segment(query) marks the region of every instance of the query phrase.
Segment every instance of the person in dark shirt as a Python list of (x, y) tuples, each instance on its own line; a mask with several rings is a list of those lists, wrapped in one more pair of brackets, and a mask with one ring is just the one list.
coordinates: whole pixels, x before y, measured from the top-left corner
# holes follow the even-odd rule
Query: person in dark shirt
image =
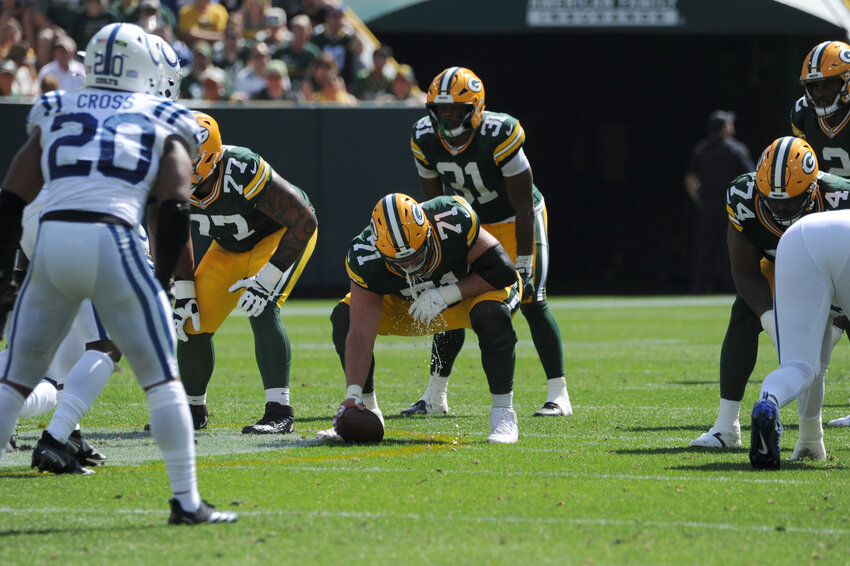
[(716, 110), (709, 115), (707, 125), (707, 137), (696, 145), (691, 155), (684, 181), (687, 193), (698, 209), (697, 241), (694, 255), (690, 292), (698, 294), (709, 293), (734, 293), (735, 289), (732, 281), (725, 237), (727, 226), (726, 191), (732, 180), (744, 173), (752, 171), (755, 167), (747, 147), (735, 138), (735, 115), (732, 111)]

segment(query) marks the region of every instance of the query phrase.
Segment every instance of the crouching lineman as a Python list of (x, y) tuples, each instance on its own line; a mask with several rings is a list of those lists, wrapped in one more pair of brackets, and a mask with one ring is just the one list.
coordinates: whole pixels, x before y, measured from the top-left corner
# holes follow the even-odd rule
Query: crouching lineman
[(780, 437), (783, 432), (779, 409), (796, 399), (799, 418), (799, 435), (791, 459), (811, 458), (824, 461), (826, 455), (821, 424), (821, 413), (824, 390), (823, 377), (829, 364), (833, 343), (831, 318), (834, 312), (832, 305), (836, 305), (846, 312), (850, 312), (850, 250), (846, 244), (850, 239), (850, 209), (808, 216), (788, 229), (781, 239), (777, 250), (775, 291), (777, 342), (779, 353), (779, 367), (768, 375), (762, 383), (761, 394), (752, 411), (752, 435), (749, 456), (752, 466), (757, 469), (778, 469), (780, 465)]
[(198, 223), (199, 233), (214, 240), (193, 272), (192, 254), (184, 254), (175, 271), (175, 303), (174, 316), (178, 340), (177, 359), (196, 430), (207, 427), (206, 391), (214, 368), (213, 335), (236, 306), (248, 315), (254, 337), (256, 358), (266, 397), (264, 414), (257, 423), (243, 427), (242, 434), (284, 434), (293, 432), (294, 415), (289, 396), (291, 350), (288, 335), (280, 314), (280, 308), (291, 292), (313, 252), (317, 237), (317, 220), (307, 195), (300, 189), (279, 176), (261, 156), (246, 147), (223, 145), (217, 122), (207, 114), (196, 112), (195, 116), (202, 130), (202, 143), (194, 160), (193, 190), (190, 199), (192, 221)]
[(345, 371), (347, 394), (337, 414), (349, 407), (368, 408), (380, 416), (374, 389), (374, 344), (377, 335), (422, 336), (453, 329), (470, 328), (478, 335), (482, 364), (492, 396), (489, 443), (514, 443), (518, 441), (517, 416), (512, 406), (516, 335), (511, 320), (519, 305), (521, 296), (517, 271), (501, 244), (479, 224), (478, 216), (462, 197), (441, 196), (420, 204), (407, 195), (397, 193), (384, 196), (373, 209), (370, 226), (353, 239), (347, 254), (346, 265), (351, 282), (350, 292), (332, 311), (333, 341)]
[[(805, 215), (838, 208), (850, 208), (850, 180), (820, 171), (814, 152), (805, 140), (790, 136), (776, 139), (762, 153), (755, 172), (745, 174), (734, 180), (727, 193), (727, 209), (730, 221), (727, 236), (732, 274), (737, 291), (720, 357), (720, 405), (716, 422), (710, 430), (690, 442), (691, 447), (724, 449), (741, 447), (739, 413), (747, 382), (756, 364), (759, 334), (763, 329), (776, 345), (772, 286), (775, 256), (778, 243), (785, 230)], [(843, 330), (831, 324), (832, 345), (840, 339)], [(815, 428), (821, 429), (819, 420)]]

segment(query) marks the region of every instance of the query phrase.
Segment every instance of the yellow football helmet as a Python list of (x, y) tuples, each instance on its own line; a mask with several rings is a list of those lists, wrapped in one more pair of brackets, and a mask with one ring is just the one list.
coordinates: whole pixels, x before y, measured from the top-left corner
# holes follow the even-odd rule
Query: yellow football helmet
[(435, 244), (433, 231), (423, 209), (413, 198), (401, 193), (393, 193), (382, 198), (373, 209), (370, 223), (376, 246), (383, 257), (387, 262), (408, 274), (415, 274), (423, 269), (431, 257)]
[[(468, 131), (477, 129), (481, 125), (485, 104), (485, 92), (482, 81), (471, 70), (461, 67), (449, 67), (435, 77), (428, 88), (426, 105), (431, 121), (441, 137), (451, 139), (456, 138)], [(441, 117), (437, 111), (440, 105), (460, 105), (464, 110), (455, 117)]]
[(207, 114), (195, 111), (195, 116), (202, 130), (201, 139), (201, 143), (199, 147), (198, 154), (193, 162), (193, 185), (198, 185), (208, 178), (212, 173), (221, 158), (223, 152), (220, 132), (218, 124), (212, 117)]
[(818, 190), (817, 181), (819, 169), (815, 153), (809, 144), (801, 138), (789, 136), (776, 139), (766, 148), (759, 159), (756, 174), (756, 185), (763, 198), (759, 199), (759, 207), (782, 226), (788, 227), (812, 208)]
[[(814, 47), (804, 60), (802, 69), (800, 82), (809, 104), (813, 106), (818, 116), (828, 116), (835, 113), (844, 104), (850, 101), (850, 44), (838, 41), (829, 41), (821, 43)], [(828, 95), (822, 94), (816, 97), (812, 87), (815, 83), (830, 81), (834, 83), (834, 88), (830, 90)]]

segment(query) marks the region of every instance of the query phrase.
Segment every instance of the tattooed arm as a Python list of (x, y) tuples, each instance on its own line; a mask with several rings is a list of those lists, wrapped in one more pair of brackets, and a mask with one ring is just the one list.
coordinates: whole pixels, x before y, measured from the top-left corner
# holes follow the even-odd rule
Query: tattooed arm
[(304, 250), (317, 227), (317, 219), (310, 206), (297, 189), (273, 171), (271, 184), (260, 197), (256, 208), (287, 229), (274, 253), (270, 259), (270, 263), (283, 271), (289, 268)]

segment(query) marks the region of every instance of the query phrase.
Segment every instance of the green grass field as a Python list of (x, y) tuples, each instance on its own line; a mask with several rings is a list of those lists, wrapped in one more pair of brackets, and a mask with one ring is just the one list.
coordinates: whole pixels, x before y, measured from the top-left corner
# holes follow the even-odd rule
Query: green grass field
[[(718, 403), (718, 359), (732, 298), (556, 298), (551, 305), (561, 325), (574, 415), (566, 418), (530, 418), (545, 399), (545, 381), (523, 317), (514, 319), (519, 337), (514, 404), (519, 417), (520, 441), (515, 445), (486, 445), (490, 401), (474, 334), (469, 333), (448, 390), (452, 416), (404, 419), (393, 415), (417, 399), (427, 383), (429, 342), (425, 339), (380, 337), (377, 348), (376, 389), (388, 430), (380, 445), (356, 446), (315, 440), (344, 396), (344, 378), (330, 340), (329, 314), (334, 301), (289, 301), (283, 312), (294, 349), (291, 391), (297, 430), (290, 436), (245, 437), (239, 430), (261, 416), (264, 400), (247, 319), (232, 316), (216, 336), (217, 367), (209, 392), (210, 428), (197, 434), (198, 472), (202, 496), (220, 507), (240, 511), (239, 523), (191, 528), (166, 526), (169, 487), (157, 448), (142, 428), (148, 418), (144, 398), (129, 371), (116, 375), (82, 424), (87, 438), (110, 459), (92, 476), (54, 476), (29, 470), (30, 452), (50, 415), (19, 422), (19, 440), (25, 448), (0, 460), (0, 564), (336, 564), (352, 562), (370, 564), (850, 564), (850, 430), (826, 429), (827, 462), (787, 462), (797, 436), (795, 404), (783, 409), (783, 470), (757, 473), (748, 465), (749, 413), (763, 378), (777, 363), (768, 339), (762, 336), (760, 359), (741, 409), (745, 449), (718, 452), (690, 450), (687, 442), (713, 425)], [(837, 347), (827, 379), (824, 420), (850, 413), (850, 344), (845, 340)]]

